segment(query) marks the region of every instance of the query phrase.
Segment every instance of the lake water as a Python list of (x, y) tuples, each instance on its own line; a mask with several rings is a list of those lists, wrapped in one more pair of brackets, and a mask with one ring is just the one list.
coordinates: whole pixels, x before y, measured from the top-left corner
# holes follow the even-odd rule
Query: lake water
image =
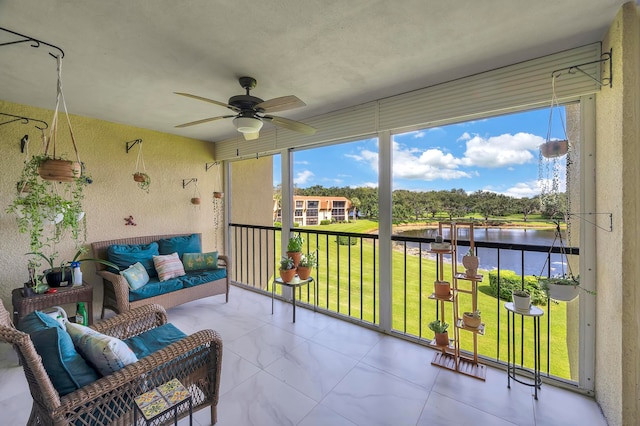
[[(474, 228), (474, 241), (494, 242), (507, 245), (512, 244), (520, 244), (546, 246), (554, 245), (557, 247), (561, 244), (558, 238), (554, 244), (555, 230), (500, 228)], [(548, 254), (541, 252), (524, 252), (524, 259), (520, 250), (510, 250), (500, 249), (499, 254), (499, 263), (502, 270), (512, 270), (519, 274), (524, 270), (524, 275), (546, 275), (548, 265), (544, 265)], [(498, 249), (479, 247), (478, 252), (480, 268), (489, 270), (498, 268)], [(438, 234), (438, 229), (422, 229), (399, 232), (395, 234), (408, 237), (427, 238), (435, 238)], [(561, 254), (554, 254), (551, 258), (551, 275), (560, 274), (566, 271), (566, 260)], [(460, 229), (457, 239), (468, 241), (469, 237), (468, 229)], [(467, 252), (463, 246), (458, 253), (459, 259)], [(407, 242), (407, 247), (418, 248), (418, 243)], [(561, 232), (562, 240), (566, 244), (565, 240), (566, 236), (564, 232)], [(449, 239), (448, 231), (443, 234), (444, 239)], [(422, 243), (423, 250), (427, 249), (428, 245)], [(572, 271), (577, 275), (578, 271)]]

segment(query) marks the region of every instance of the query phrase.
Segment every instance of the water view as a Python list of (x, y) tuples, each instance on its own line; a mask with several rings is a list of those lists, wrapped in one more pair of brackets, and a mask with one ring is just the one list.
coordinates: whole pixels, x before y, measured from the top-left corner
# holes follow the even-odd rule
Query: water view
[[(520, 250), (497, 249), (478, 247), (478, 253), (480, 264), (480, 268), (490, 270), (498, 268), (498, 262), (501, 269), (512, 270), (519, 274), (524, 270), (524, 275), (546, 275), (548, 266), (545, 262), (548, 254), (544, 252), (529, 252), (522, 254)], [(498, 228), (474, 228), (474, 238), (476, 242), (486, 242), (499, 243), (503, 245), (530, 245), (547, 247), (560, 245), (560, 239), (555, 240), (555, 231), (550, 229)], [(396, 235), (419, 238), (434, 238), (438, 233), (438, 229), (421, 229), (396, 232)], [(563, 265), (566, 272), (566, 262), (562, 255), (554, 254), (551, 258), (551, 275), (563, 273)], [(469, 237), (467, 230), (461, 230), (457, 239), (468, 241)], [(407, 247), (417, 248), (419, 244), (415, 242), (407, 242)], [(465, 254), (466, 250), (464, 248), (457, 253), (459, 257)], [(563, 243), (566, 237), (565, 232), (561, 232)], [(449, 239), (448, 232), (444, 232), (444, 238)], [(423, 244), (423, 250), (428, 247)]]

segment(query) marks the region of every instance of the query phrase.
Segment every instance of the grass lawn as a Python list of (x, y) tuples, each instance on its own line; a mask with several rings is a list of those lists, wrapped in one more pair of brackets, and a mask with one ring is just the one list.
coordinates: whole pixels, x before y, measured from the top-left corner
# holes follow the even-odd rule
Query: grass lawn
[[(305, 251), (318, 251), (318, 269), (312, 273), (319, 286), (318, 306), (372, 323), (379, 323), (379, 279), (377, 270), (379, 253), (378, 241), (373, 239), (358, 239), (356, 245), (339, 245), (335, 236), (305, 234), (306, 230), (313, 229), (336, 232), (369, 233), (377, 229), (377, 222), (364, 220), (349, 223), (300, 228), (296, 228), (305, 238)], [(392, 253), (392, 326), (394, 330), (425, 339), (430, 339), (434, 336), (427, 324), (437, 318), (436, 310), (441, 303), (430, 299), (436, 274), (436, 260), (406, 254), (395, 249)], [(567, 351), (566, 318), (566, 303), (552, 304), (540, 307), (545, 313), (540, 322), (542, 372), (567, 379), (571, 378)], [(507, 361), (507, 317), (504, 302), (486, 293), (489, 287), (487, 271), (478, 271), (484, 274), (484, 281), (478, 284), (477, 308), (482, 312), (482, 320), (485, 325), (485, 334), (477, 336), (478, 351), (481, 355)], [(516, 314), (516, 333), (518, 341), (524, 335), (524, 365), (533, 367), (533, 322), (529, 317), (522, 324), (522, 317)], [(463, 350), (473, 350), (473, 333), (465, 330), (460, 330), (460, 343)], [(463, 312), (472, 310), (470, 294), (459, 294), (459, 318)], [(445, 318), (450, 324), (450, 337), (454, 337), (453, 316), (453, 303), (444, 301)], [(300, 290), (298, 297), (307, 302), (314, 303), (314, 286), (306, 286)], [(443, 265), (444, 279), (451, 281), (451, 265), (445, 261)], [(458, 280), (459, 285), (470, 290), (470, 281)], [(550, 341), (546, 339), (549, 323), (551, 324)], [(281, 234), (277, 233), (276, 248)], [(519, 347), (515, 354), (519, 357), (521, 352)], [(427, 245), (421, 249), (428, 249)]]

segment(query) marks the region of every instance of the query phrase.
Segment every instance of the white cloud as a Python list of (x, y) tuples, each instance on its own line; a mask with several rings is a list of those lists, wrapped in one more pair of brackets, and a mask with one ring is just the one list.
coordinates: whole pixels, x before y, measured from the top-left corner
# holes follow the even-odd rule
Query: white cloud
[(308, 170), (304, 170), (304, 171), (299, 172), (293, 180), (295, 184), (300, 186), (306, 184), (314, 175), (314, 173)]
[(467, 132), (465, 132), (455, 141), (465, 141), (471, 139), (471, 135)]
[(415, 180), (423, 180), (430, 181), (438, 179), (445, 179), (445, 180), (471, 177), (469, 173), (458, 169), (461, 164), (461, 160), (456, 158), (451, 154), (445, 154), (441, 149), (430, 149), (423, 151), (412, 149), (406, 149), (394, 141), (393, 146), (393, 164), (394, 178), (401, 178)]
[(540, 189), (539, 185), (537, 181), (530, 181), (528, 182), (523, 182), (517, 183), (505, 191), (502, 191), (502, 194), (512, 197), (519, 198), (530, 198), (540, 194)]
[(545, 141), (542, 137), (527, 133), (520, 132), (514, 135), (508, 134), (492, 137), (486, 139), (476, 135), (467, 141), (467, 148), (464, 154), (464, 165), (469, 166), (475, 166), (489, 168), (496, 168), (505, 167), (511, 165), (519, 165), (529, 163), (535, 160), (532, 150), (537, 150), (539, 145)]
[(295, 161), (294, 164), (304, 165), (308, 165), (310, 163), (307, 161)]

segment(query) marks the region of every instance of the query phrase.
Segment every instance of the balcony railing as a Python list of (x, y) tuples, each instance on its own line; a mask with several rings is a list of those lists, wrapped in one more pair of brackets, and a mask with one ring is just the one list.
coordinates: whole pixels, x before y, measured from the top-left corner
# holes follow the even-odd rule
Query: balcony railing
[[(318, 251), (318, 265), (313, 274), (319, 291), (316, 298), (314, 285), (297, 289), (296, 298), (303, 305), (372, 327), (379, 325), (379, 235), (326, 231), (297, 228), (293, 231), (301, 234), (305, 240), (303, 252)], [(492, 295), (490, 281), (498, 292), (506, 274), (516, 274), (523, 286), (532, 268), (538, 276), (544, 264), (546, 269), (545, 275), (551, 275), (551, 266), (566, 260), (560, 247), (475, 241), (475, 245), (480, 259), (486, 258), (495, 263), (490, 271), (480, 269), (485, 278), (479, 285), (478, 299), (486, 332), (478, 340), (480, 357), (502, 364), (507, 358), (507, 318), (503, 300)], [(438, 304), (428, 298), (433, 292), (437, 259), (427, 251), (433, 239), (401, 236), (392, 236), (392, 332), (401, 337), (426, 344), (434, 337), (427, 324), (438, 317)], [(231, 251), (233, 258), (232, 278), (236, 283), (270, 294), (273, 279), (279, 275), (281, 228), (238, 224), (231, 224)], [(577, 305), (548, 301), (539, 307), (545, 311), (541, 327), (542, 369), (544, 375), (576, 383), (577, 343), (572, 343), (577, 337)], [(527, 356), (533, 344), (533, 331), (530, 323), (519, 321), (515, 325), (522, 340), (518, 351), (525, 356), (523, 365), (530, 366)], [(573, 263), (579, 254), (577, 248), (565, 247), (564, 251)], [(461, 333), (462, 349), (470, 348), (471, 337)], [(459, 241), (458, 257), (467, 251), (464, 247), (469, 242)], [(461, 310), (470, 301), (461, 299)], [(281, 295), (282, 287), (276, 286), (276, 294)], [(451, 268), (443, 268), (450, 273), (443, 278), (450, 279)]]

